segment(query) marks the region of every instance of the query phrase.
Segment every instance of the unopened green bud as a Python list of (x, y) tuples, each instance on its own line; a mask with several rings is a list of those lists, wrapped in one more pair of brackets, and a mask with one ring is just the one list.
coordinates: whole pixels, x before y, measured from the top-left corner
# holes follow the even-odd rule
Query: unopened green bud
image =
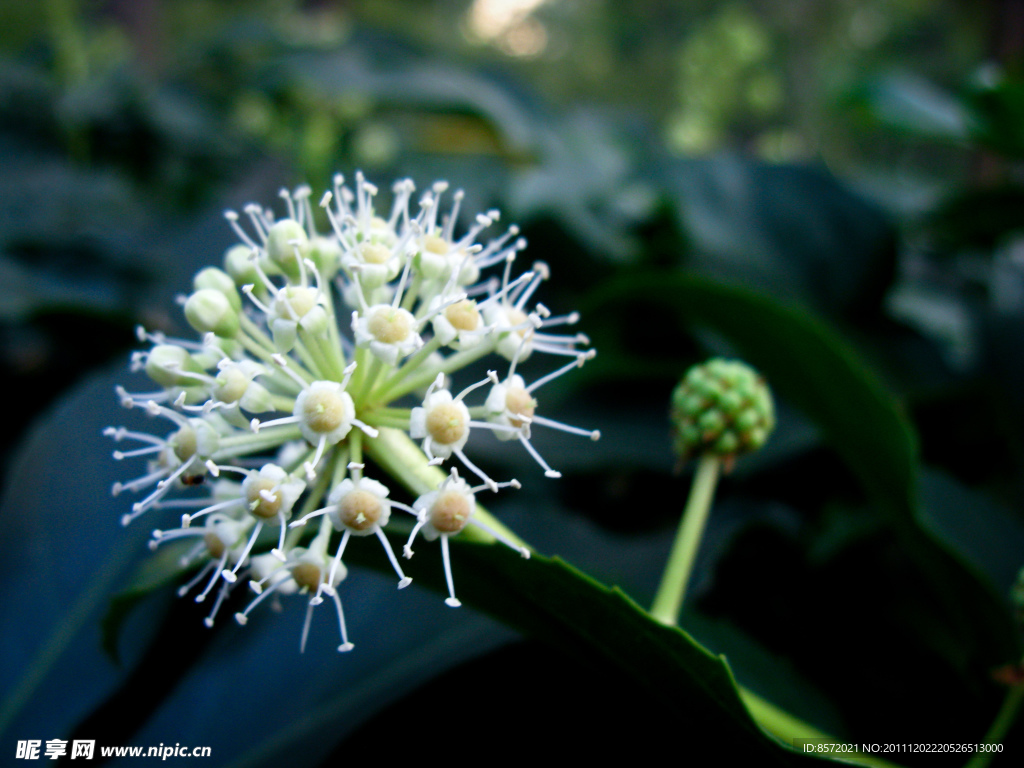
[(190, 296), (186, 302), (184, 309), (184, 313), (189, 324), (200, 333), (207, 333), (212, 332), (219, 336), (229, 338), (233, 337), (238, 333), (240, 322), (239, 314), (232, 306), (227, 297), (221, 292), (215, 289), (206, 288), (197, 291)]
[(224, 269), (234, 282), (236, 287), (253, 284), (261, 288), (261, 281), (253, 260), (253, 249), (243, 244), (236, 244), (227, 250), (224, 257)]
[(297, 279), (301, 272), (299, 265), (299, 259), (305, 258), (309, 249), (308, 238), (305, 231), (299, 223), (292, 219), (284, 219), (277, 222), (270, 227), (265, 247), (269, 260), (279, 268), (288, 278)]
[(208, 267), (197, 273), (193, 280), (194, 290), (210, 289), (218, 291), (223, 294), (236, 312), (241, 310), (242, 304), (235, 282), (227, 272), (214, 267)]
[(145, 371), (150, 378), (159, 385), (166, 387), (188, 387), (197, 384), (197, 377), (188, 374), (199, 374), (205, 377), (205, 372), (200, 365), (193, 360), (187, 350), (180, 346), (169, 344), (161, 344), (153, 347), (147, 355), (145, 365)]
[(275, 410), (273, 398), (268, 390), (257, 382), (251, 382), (246, 390), (245, 394), (241, 397), (240, 406), (246, 411), (252, 413), (261, 413)]
[(683, 460), (705, 452), (715, 453), (730, 461), (738, 455), (756, 450), (764, 444), (775, 423), (773, 402), (769, 388), (761, 376), (743, 362), (715, 358), (703, 364), (691, 368), (673, 392), (671, 412), (674, 449)]
[(226, 403), (234, 403), (240, 400), (251, 382), (251, 378), (238, 367), (230, 367), (218, 374), (215, 379), (213, 393), (217, 400)]
[(191, 419), (184, 425), (170, 438), (169, 443), (179, 460), (184, 462), (196, 455), (208, 457), (214, 453), (219, 446), (219, 435), (211, 426), (199, 419)]

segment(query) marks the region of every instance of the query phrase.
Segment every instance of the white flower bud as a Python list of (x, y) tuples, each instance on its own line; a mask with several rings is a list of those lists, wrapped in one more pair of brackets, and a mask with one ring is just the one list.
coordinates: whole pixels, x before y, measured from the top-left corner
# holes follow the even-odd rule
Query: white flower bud
[(203, 370), (191, 357), (188, 351), (181, 346), (170, 344), (157, 344), (148, 354), (144, 367), (147, 374), (153, 381), (165, 387), (187, 387), (196, 384), (196, 377), (188, 375), (189, 373), (204, 374)]
[(308, 238), (306, 232), (299, 223), (291, 219), (284, 219), (277, 222), (270, 227), (265, 245), (268, 258), (273, 263), (286, 275), (294, 280), (300, 273), (299, 260), (307, 255), (308, 247)]
[(260, 278), (252, 259), (253, 249), (243, 244), (236, 244), (227, 250), (224, 257), (224, 269), (237, 286), (253, 284), (261, 286)]
[(316, 305), (307, 313), (302, 318), (299, 323), (305, 330), (315, 335), (322, 336), (327, 335), (330, 320), (324, 307), (320, 305)]
[(229, 274), (222, 270), (215, 267), (208, 267), (197, 273), (193, 280), (194, 290), (210, 289), (218, 291), (224, 295), (236, 312), (241, 310), (242, 304), (235, 282)]
[(270, 327), (275, 347), (278, 352), (283, 353), (288, 352), (294, 348), (297, 338), (297, 331), (298, 325), (297, 321), (280, 318), (270, 320)]
[(193, 293), (186, 302), (184, 309), (185, 316), (191, 326), (200, 333), (207, 333), (212, 332), (219, 336), (230, 338), (236, 335), (239, 329), (240, 320), (237, 312), (232, 306), (226, 295), (218, 290), (210, 288), (204, 288)]
[(239, 406), (248, 413), (263, 413), (276, 410), (271, 393), (263, 386), (256, 382), (250, 382), (244, 393), (239, 401)]
[(322, 298), (316, 288), (305, 286), (290, 285), (282, 289), (271, 303), (268, 319), (277, 350), (282, 353), (290, 351), (295, 345), (298, 327), (300, 323), (304, 329), (318, 335), (327, 332), (328, 317), (321, 303)]

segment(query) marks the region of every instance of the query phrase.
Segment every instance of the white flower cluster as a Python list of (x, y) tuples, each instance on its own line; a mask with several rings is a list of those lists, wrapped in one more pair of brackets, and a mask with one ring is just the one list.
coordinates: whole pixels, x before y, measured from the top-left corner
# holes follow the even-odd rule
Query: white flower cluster
[[(281, 192), (288, 214), (281, 220), (256, 204), (225, 215), (241, 241), (226, 252), (223, 269), (209, 267), (195, 275), (193, 292), (184, 301), (184, 315), (203, 340), (190, 343), (139, 330), (151, 349), (133, 354), (132, 369), (145, 371), (159, 389), (141, 394), (118, 389), (122, 404), (170, 422), (169, 431), (155, 434), (118, 427), (105, 430), (115, 441), (132, 440), (140, 447), (114, 453), (114, 458), (146, 457), (149, 466), (141, 477), (114, 485), (114, 496), (126, 491), (140, 494), (124, 524), (151, 510), (174, 509), (183, 512), (179, 529), (153, 531), (152, 547), (186, 537), (196, 541), (181, 563), (199, 570), (181, 594), (203, 584), (196, 601), (215, 595), (209, 626), (229, 592), (245, 579), (256, 596), (235, 618), (244, 625), (252, 609), (270, 595), (303, 594), (309, 599), (301, 645), (304, 649), (313, 608), (327, 595), (336, 605), (343, 651), (351, 649), (337, 586), (347, 576), (342, 557), (351, 537), (377, 536), (404, 588), (409, 583), (384, 532), (394, 507), (415, 517), (403, 555), (410, 558), (415, 537), (440, 538), (450, 605), (456, 606), (447, 539), (473, 524), (528, 556), (530, 551), (481, 519), (475, 494), (520, 484), (515, 480), (495, 482), (464, 452), (471, 432), (485, 430), (500, 440), (518, 440), (549, 477), (559, 477), (530, 443), (531, 427), (541, 425), (597, 439), (598, 433), (567, 426), (539, 415), (536, 390), (593, 356), (585, 336), (553, 334), (550, 329), (575, 323), (578, 315), (553, 316), (545, 306), (529, 302), (549, 271), (541, 262), (513, 279), (513, 263), (525, 244), (514, 226), (483, 246), (476, 238), (499, 219), (496, 211), (479, 214), (465, 233), (456, 236), (462, 192), (455, 192), (450, 209), (441, 215), (446, 182), (435, 183), (411, 213), (414, 184), (407, 179), (394, 184), (391, 211), (385, 219), (373, 208), (377, 189), (357, 173), (354, 193), (339, 175), (320, 202), (331, 225), (328, 234), (317, 233), (308, 187)], [(503, 378), (495, 372), (453, 394), (450, 375), (494, 352), (509, 362)], [(528, 385), (516, 371), (517, 364), (536, 352), (568, 358), (568, 362)], [(410, 507), (391, 499), (389, 486), (365, 475), (364, 453), (397, 482), (422, 492)], [(424, 468), (453, 461), (445, 478), (424, 489)], [(481, 482), (474, 487), (461, 477), (452, 457)], [(480, 388), (487, 393), (476, 406), (466, 401)], [(481, 278), (491, 268), (501, 276)], [(421, 441), (422, 455), (409, 439)]]

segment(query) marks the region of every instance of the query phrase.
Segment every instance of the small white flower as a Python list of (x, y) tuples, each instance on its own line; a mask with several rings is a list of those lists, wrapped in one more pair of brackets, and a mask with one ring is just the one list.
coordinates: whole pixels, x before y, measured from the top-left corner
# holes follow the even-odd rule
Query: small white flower
[(423, 450), (430, 459), (447, 459), (455, 452), (459, 452), (465, 445), (469, 438), (471, 418), (468, 409), (461, 399), (454, 398), (449, 390), (442, 389), (427, 394), (421, 407), (413, 408), (410, 419), (410, 436), (416, 439), (423, 438)]
[[(477, 525), (510, 547), (519, 551), (524, 558), (530, 558), (529, 550), (506, 539), (497, 532), (472, 518), (476, 505), (475, 494), (487, 486), (473, 488), (464, 480), (459, 477), (456, 469), (452, 468), (449, 476), (443, 480), (438, 489), (421, 496), (413, 503), (413, 510), (417, 517), (417, 522), (403, 550), (404, 557), (411, 558), (413, 554), (412, 543), (420, 530), (428, 541), (441, 537), (442, 554), (449, 595), (445, 602), (453, 608), (462, 604), (455, 596), (450, 561), (448, 538), (459, 533), (470, 523)], [(519, 483), (513, 480), (500, 485), (519, 488)]]
[[(364, 290), (369, 290), (379, 288), (397, 277), (401, 270), (403, 262), (392, 246), (380, 239), (367, 240), (357, 244), (343, 255), (342, 264), (348, 273), (361, 283)], [(381, 220), (376, 219), (380, 223), (387, 224)]]
[(538, 403), (532, 396), (521, 376), (513, 374), (503, 382), (496, 384), (491, 388), (484, 405), (488, 420), (507, 427), (512, 427), (512, 431), (501, 431), (494, 433), (501, 441), (514, 439), (521, 434), (528, 438), (530, 434), (529, 428)]
[[(421, 496), (414, 502), (413, 509), (417, 514), (424, 537), (429, 541), (433, 541), (441, 534), (452, 535), (461, 532), (470, 521), (476, 504), (475, 497), (472, 489), (466, 481), (458, 476), (457, 470), (453, 467), (451, 472), (438, 489)], [(413, 536), (406, 548), (407, 552), (412, 553), (410, 547)]]
[(135, 439), (145, 446), (128, 452), (114, 451), (114, 458), (118, 460), (147, 455), (155, 456), (149, 462), (147, 474), (133, 480), (115, 483), (111, 492), (115, 496), (126, 490), (136, 492), (154, 485), (155, 489), (140, 501), (133, 504), (131, 513), (122, 516), (122, 524), (126, 525), (157, 503), (178, 483), (196, 484), (206, 476), (210, 459), (219, 447), (221, 435), (207, 420), (186, 417), (151, 400), (147, 405), (147, 411), (152, 415), (164, 416), (179, 425), (179, 429), (164, 438), (120, 428), (107, 428), (103, 433), (115, 440)]
[(387, 524), (390, 518), (391, 504), (388, 499), (389, 489), (378, 481), (363, 477), (357, 481), (346, 479), (333, 489), (328, 500), (330, 506), (328, 515), (336, 530), (347, 531), (356, 536), (366, 536), (376, 533)]
[(404, 574), (382, 529), (388, 523), (393, 502), (388, 499), (389, 489), (380, 482), (361, 476), (361, 467), (355, 467), (356, 479), (346, 479), (333, 489), (328, 499), (328, 506), (313, 512), (293, 523), (292, 527), (304, 525), (311, 519), (326, 514), (335, 529), (344, 532), (334, 558), (335, 563), (339, 564), (350, 537), (376, 535), (384, 548), (400, 580), (397, 588), (401, 589), (411, 584), (411, 579)]
[(347, 568), (338, 562), (332, 563), (326, 552), (328, 537), (322, 533), (314, 539), (309, 548), (296, 547), (290, 550), (283, 562), (254, 558), (252, 572), (258, 579), (251, 582), (251, 586), (258, 594), (243, 611), (234, 615), (239, 624), (247, 625), (249, 613), (263, 601), (273, 596), (292, 594), (314, 595), (307, 603), (307, 609), (300, 640), (300, 652), (304, 652), (310, 627), (314, 607), (322, 601), (321, 593), (327, 592), (335, 604), (342, 644), (338, 647), (338, 652), (347, 652), (355, 646), (349, 641), (341, 601), (336, 588), (347, 576)]
[[(235, 583), (240, 568), (246, 565), (248, 557), (265, 524), (277, 524), (280, 528), (279, 545), (271, 552), (282, 559), (285, 540), (286, 524), (295, 503), (305, 490), (305, 482), (291, 475), (278, 465), (266, 464), (257, 472), (247, 472), (241, 484), (241, 506), (255, 522), (252, 533), (231, 569), (222, 568), (221, 574), (228, 583)], [(219, 506), (226, 507), (233, 506), (230, 502)], [(191, 522), (186, 515), (182, 522)]]
[(530, 442), (532, 424), (538, 424), (572, 434), (589, 437), (592, 441), (600, 439), (600, 432), (596, 430), (586, 430), (537, 415), (538, 403), (532, 393), (548, 382), (584, 364), (593, 354), (578, 354), (576, 360), (541, 378), (527, 386), (521, 376), (513, 373), (517, 358), (513, 359), (508, 377), (491, 388), (484, 405), (488, 421), (496, 425), (495, 434), (500, 440), (518, 439), (530, 454), (544, 470), (547, 477), (557, 478), (562, 475), (550, 467)]
[(294, 505), (305, 489), (306, 485), (304, 481), (289, 474), (280, 466), (273, 464), (266, 464), (257, 472), (250, 472), (242, 482), (242, 492), (244, 496), (246, 511), (260, 520), (289, 519)]
[[(183, 596), (206, 578), (206, 586), (195, 597), (196, 602), (203, 602), (220, 580), (221, 573), (227, 565), (237, 563), (243, 558), (248, 532), (254, 525), (252, 518), (239, 520), (220, 511), (207, 517), (204, 526), (197, 528), (184, 527), (166, 531), (154, 529), (150, 547), (154, 550), (160, 545), (169, 541), (192, 537), (201, 539), (181, 560), (182, 567), (187, 566), (201, 556), (205, 556), (207, 561), (194, 578), (179, 589), (178, 596)], [(208, 627), (212, 626), (220, 607), (232, 588), (231, 582), (223, 581), (217, 594), (213, 608), (204, 621)]]
[(352, 398), (341, 383), (330, 381), (316, 381), (300, 392), (295, 401), (293, 415), (298, 421), (302, 435), (312, 444), (317, 445), (322, 438), (329, 445), (335, 445), (347, 436), (354, 424), (356, 413)]
[(352, 325), (356, 345), (369, 348), (373, 355), (389, 366), (395, 366), (399, 359), (403, 358), (420, 348), (424, 343), (417, 329), (418, 323), (413, 315), (407, 310), (387, 304), (379, 304), (367, 308), (363, 313), (353, 312)]
[[(277, 557), (269, 553), (252, 556), (250, 562), (250, 587), (259, 594), (263, 592), (267, 584), (274, 586), (276, 593), (285, 595), (297, 592), (300, 588), (297, 582), (293, 577), (289, 564), (299, 551), (298, 547), (289, 552), (289, 556), (284, 563)], [(342, 573), (339, 582), (348, 574)]]
[(268, 320), (276, 348), (280, 352), (288, 352), (295, 346), (300, 328), (321, 336), (325, 331), (329, 321), (319, 289), (302, 285), (286, 287), (277, 292), (269, 307)]
[(471, 349), (483, 342), (488, 331), (475, 301), (467, 298), (462, 298), (450, 303), (442, 303), (442, 297), (438, 296), (429, 308), (434, 314), (431, 322), (435, 337), (445, 346), (450, 346), (457, 350)]

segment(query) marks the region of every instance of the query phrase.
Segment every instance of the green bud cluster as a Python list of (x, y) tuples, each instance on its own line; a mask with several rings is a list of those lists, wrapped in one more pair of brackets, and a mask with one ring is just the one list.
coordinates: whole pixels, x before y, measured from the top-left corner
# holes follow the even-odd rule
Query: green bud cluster
[(683, 461), (706, 452), (715, 453), (728, 460), (760, 448), (766, 441), (775, 424), (773, 400), (764, 378), (743, 362), (714, 358), (689, 370), (672, 394), (671, 417), (674, 449)]

